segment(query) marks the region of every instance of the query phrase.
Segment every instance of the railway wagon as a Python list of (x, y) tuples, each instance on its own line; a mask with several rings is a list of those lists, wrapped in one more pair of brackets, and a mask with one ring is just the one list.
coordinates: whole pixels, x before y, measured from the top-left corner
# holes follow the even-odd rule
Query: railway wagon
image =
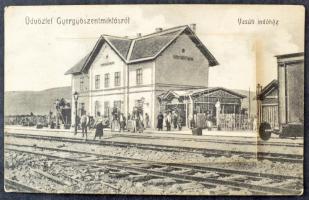
[(274, 81), (260, 91), (258, 96), (259, 132), (260, 139), (267, 140), (270, 138), (272, 133), (279, 135), (280, 138), (293, 137), (303, 137), (304, 133), (304, 53), (295, 53), (291, 54), (277, 55), (277, 81)]

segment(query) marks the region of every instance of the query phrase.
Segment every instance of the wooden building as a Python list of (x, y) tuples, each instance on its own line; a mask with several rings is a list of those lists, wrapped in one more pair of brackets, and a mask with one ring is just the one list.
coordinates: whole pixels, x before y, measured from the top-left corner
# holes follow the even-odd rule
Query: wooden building
[(274, 80), (271, 82), (260, 91), (259, 90), (258, 99), (258, 109), (261, 113), (259, 116), (259, 121), (262, 122), (266, 122), (270, 124), (272, 128), (277, 128), (279, 127), (278, 114), (278, 80)]
[(278, 134), (281, 137), (296, 137), (303, 136), (304, 120), (304, 53), (295, 53), (291, 54), (277, 55), (277, 79), (268, 84), (265, 88), (261, 89), (258, 85), (257, 95), (258, 99), (259, 128), (259, 132), (262, 139), (269, 139), (271, 132)]
[[(187, 90), (171, 90), (167, 92), (162, 94), (158, 97), (160, 104), (160, 110), (161, 112), (177, 110), (184, 120), (185, 123), (183, 125), (189, 126), (189, 121), (192, 116), (199, 113), (204, 113), (210, 116), (210, 118), (214, 119), (218, 118), (218, 112), (220, 115), (231, 114), (240, 114), (241, 110), (241, 106), (242, 100), (245, 96), (228, 89), (219, 87), (213, 88), (207, 88)], [(218, 120), (214, 120), (215, 126)]]

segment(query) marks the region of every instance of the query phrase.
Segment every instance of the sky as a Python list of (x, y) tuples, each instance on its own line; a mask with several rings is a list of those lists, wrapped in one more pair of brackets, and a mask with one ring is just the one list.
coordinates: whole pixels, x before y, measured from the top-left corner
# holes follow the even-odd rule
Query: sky
[[(257, 83), (265, 85), (277, 77), (277, 65), (275, 55), (300, 52), (304, 52), (304, 8), (300, 6), (261, 5), (257, 6), (246, 5), (139, 5), (103, 5), (99, 6), (46, 6), (34, 7), (30, 6), (10, 7), (5, 9), (5, 91), (17, 91), (30, 90), (37, 91), (56, 87), (71, 86), (71, 75), (64, 75), (65, 72), (91, 51), (100, 35), (105, 34), (134, 37), (138, 33), (146, 34), (154, 32), (156, 27), (168, 28), (176, 26), (195, 23), (197, 27), (196, 34), (218, 61), (220, 65), (210, 68), (209, 86), (219, 86), (234, 89), (255, 90)], [(130, 17), (130, 24), (70, 25), (59, 25), (56, 20), (59, 16), (61, 19), (72, 18), (98, 18), (114, 17), (121, 18)], [(53, 24), (26, 24), (27, 16), (31, 19), (44, 18), (53, 18)], [(257, 24), (257, 19), (277, 21), (279, 24)], [(256, 24), (239, 24), (239, 20), (254, 20)]]

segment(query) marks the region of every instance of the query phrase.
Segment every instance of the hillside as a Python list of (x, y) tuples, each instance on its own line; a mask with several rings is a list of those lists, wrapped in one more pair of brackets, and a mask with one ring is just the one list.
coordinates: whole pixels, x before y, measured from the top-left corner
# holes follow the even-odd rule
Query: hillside
[(13, 91), (5, 92), (4, 103), (5, 107), (4, 108), (4, 115), (9, 115), (30, 114), (31, 111), (35, 114), (40, 114), (44, 115), (48, 113), (52, 108), (53, 110), (53, 105), (57, 98), (64, 98), (70, 101), (71, 97), (71, 87), (61, 87), (57, 88), (53, 88), (41, 91)]
[[(70, 101), (71, 97), (71, 87), (61, 87), (57, 88), (53, 88), (41, 91), (21, 91), (15, 92), (11, 91), (9, 92), (5, 92), (5, 96), (4, 100), (5, 107), (4, 111), (5, 115), (11, 115), (30, 114), (31, 111), (35, 114), (41, 114), (45, 115), (53, 108), (53, 104), (57, 98), (64, 98)], [(251, 114), (256, 113), (256, 101), (254, 100), (255, 92), (251, 92)], [(245, 98), (242, 103), (242, 108), (248, 108), (248, 98)], [(248, 91), (242, 90), (233, 90), (248, 97)]]

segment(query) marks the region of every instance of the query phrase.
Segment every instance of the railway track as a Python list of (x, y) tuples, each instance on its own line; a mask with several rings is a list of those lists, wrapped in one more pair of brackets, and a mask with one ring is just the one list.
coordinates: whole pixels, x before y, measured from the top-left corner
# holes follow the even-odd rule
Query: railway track
[[(201, 154), (208, 157), (211, 156), (216, 157), (225, 156), (229, 157), (230, 156), (237, 155), (244, 158), (251, 159), (257, 159), (261, 160), (266, 159), (271, 161), (282, 162), (299, 163), (303, 163), (303, 155), (287, 154), (276, 153), (260, 152), (253, 152), (233, 151), (216, 149), (198, 148), (187, 147), (160, 145), (148, 144), (136, 143), (124, 142), (106, 141), (108, 140), (96, 141), (88, 140), (87, 143), (92, 144), (106, 146), (111, 146), (127, 148), (129, 147), (133, 147), (141, 149), (158, 151), (175, 152), (184, 152)], [(5, 137), (11, 137), (27, 139), (41, 140), (56, 141), (74, 143), (80, 143), (85, 144), (85, 141), (82, 139), (78, 139), (72, 138), (51, 136), (39, 135), (24, 134), (16, 133), (5, 133)]]
[(5, 179), (5, 187), (6, 191), (16, 191), (30, 193), (40, 193), (43, 192), (39, 190), (23, 184), (18, 182), (18, 181), (13, 180), (6, 178)]
[(185, 138), (165, 137), (167, 136), (162, 137), (158, 136), (140, 135), (133, 135), (119, 134), (115, 134), (112, 136), (119, 137), (131, 138), (150, 139), (155, 139), (174, 140), (188, 141), (199, 142), (206, 142), (224, 144), (229, 144), (246, 145), (250, 145), (269, 146), (290, 147), (303, 147), (303, 144), (299, 143), (295, 143), (279, 142), (274, 142), (254, 141), (256, 142), (250, 141), (228, 140), (216, 139), (206, 138), (208, 139), (202, 138)]
[[(137, 159), (105, 155), (87, 152), (45, 147), (27, 145), (23, 145), (6, 143), (5, 152), (15, 152), (25, 154), (31, 154), (37, 156), (43, 156), (51, 160), (63, 160), (67, 163), (70, 162), (74, 164), (91, 166), (91, 168), (102, 168), (102, 166), (112, 169), (114, 174), (120, 173), (119, 174), (118, 178), (125, 179), (131, 179), (133, 177), (140, 177), (142, 182), (157, 178), (169, 178), (181, 183), (196, 182), (203, 185), (206, 188), (212, 189), (218, 186), (224, 186), (235, 191), (241, 191), (245, 190), (249, 191), (253, 194), (268, 194), (293, 195), (300, 194), (302, 190), (302, 179), (291, 176), (279, 175), (233, 170), (183, 164), (167, 163), (153, 162)], [(260, 181), (263, 181), (263, 184), (255, 184)]]

